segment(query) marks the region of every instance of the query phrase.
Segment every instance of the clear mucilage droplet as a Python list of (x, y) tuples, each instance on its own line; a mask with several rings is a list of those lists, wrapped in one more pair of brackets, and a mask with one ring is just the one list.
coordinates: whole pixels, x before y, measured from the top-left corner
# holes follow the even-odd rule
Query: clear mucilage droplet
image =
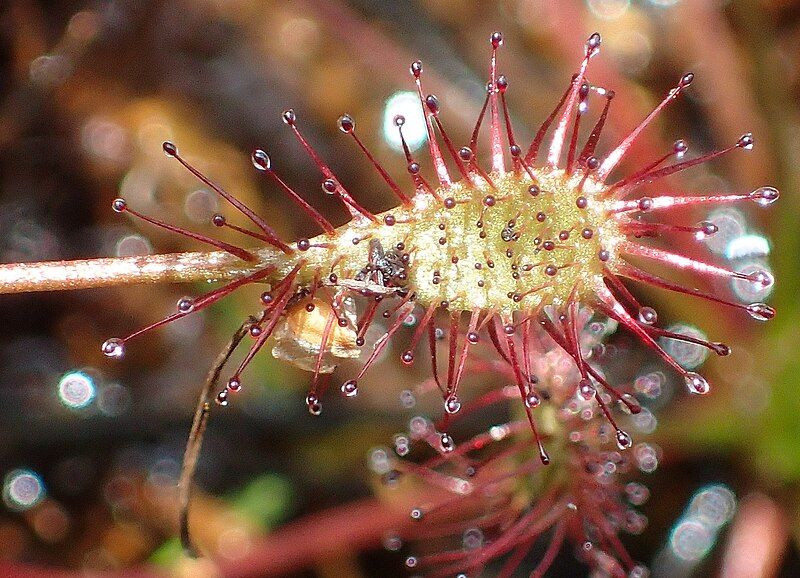
[(445, 411), (449, 414), (454, 414), (461, 410), (461, 403), (456, 395), (451, 395), (445, 400), (444, 405)]
[(536, 393), (530, 392), (532, 393), (527, 394), (525, 398), (525, 405), (529, 408), (534, 408), (538, 407), (541, 403), (541, 399)]
[(639, 320), (643, 323), (649, 325), (654, 325), (657, 321), (657, 312), (651, 307), (646, 306), (640, 308), (638, 314)]
[(454, 441), (450, 435), (446, 433), (442, 433), (440, 437), (441, 448), (444, 453), (449, 453), (453, 451), (455, 447)]
[(358, 393), (358, 386), (356, 380), (347, 380), (341, 387), (341, 393), (347, 397), (355, 397)]
[(102, 343), (101, 350), (105, 356), (116, 359), (121, 359), (125, 354), (125, 345), (124, 340), (117, 338), (111, 338)]
[(583, 400), (588, 401), (594, 397), (595, 393), (595, 389), (590, 379), (584, 378), (579, 381), (578, 387), (578, 391), (580, 396)]
[(761, 187), (755, 190), (750, 193), (750, 198), (754, 200), (758, 204), (765, 207), (770, 205), (779, 199), (780, 195), (779, 191), (775, 187), (764, 186), (766, 187)]
[(313, 394), (309, 394), (306, 399), (306, 403), (308, 408), (309, 413), (313, 415), (320, 415), (322, 411), (322, 405), (317, 396)]
[(693, 372), (687, 372), (684, 377), (685, 382), (691, 394), (692, 393), (702, 395), (706, 394), (710, 391), (710, 387), (706, 379), (697, 373)]
[(775, 310), (771, 307), (763, 303), (753, 303), (747, 306), (747, 311), (752, 318), (761, 321), (768, 321), (775, 317)]
[(616, 435), (617, 446), (620, 450), (624, 450), (630, 448), (633, 442), (631, 436), (626, 432), (622, 430), (617, 430)]
[(271, 169), (271, 160), (267, 153), (261, 149), (257, 149), (251, 154), (251, 159), (254, 166), (257, 170), (264, 171)]

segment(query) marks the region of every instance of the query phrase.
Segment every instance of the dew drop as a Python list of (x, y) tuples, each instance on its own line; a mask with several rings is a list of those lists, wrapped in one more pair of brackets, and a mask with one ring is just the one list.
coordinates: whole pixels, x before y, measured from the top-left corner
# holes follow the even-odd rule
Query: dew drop
[(441, 448), (443, 452), (448, 453), (452, 452), (455, 446), (452, 437), (446, 433), (441, 433), (440, 438)]
[(688, 149), (688, 145), (686, 141), (681, 139), (674, 142), (673, 146), (673, 150), (677, 158), (680, 159), (684, 156)]
[(648, 325), (654, 325), (657, 321), (657, 312), (651, 307), (646, 306), (640, 308), (638, 313), (638, 317), (641, 322)]
[(349, 133), (353, 132), (355, 124), (351, 116), (346, 114), (339, 117), (338, 121), (338, 125), (340, 130), (345, 133)]
[(434, 116), (438, 115), (440, 109), (438, 99), (435, 95), (431, 94), (425, 98), (425, 102), (428, 109)]
[(264, 171), (270, 170), (271, 166), (271, 160), (268, 154), (264, 151), (260, 149), (255, 149), (251, 156), (251, 160), (254, 166), (257, 170)]
[(503, 36), (501, 32), (493, 32), (490, 38), (490, 42), (493, 48), (497, 48), (503, 45)]
[(766, 187), (761, 187), (753, 191), (749, 194), (749, 198), (761, 206), (767, 207), (779, 199), (780, 195), (779, 191), (775, 187), (764, 186)]
[(415, 78), (419, 78), (423, 70), (422, 63), (420, 60), (415, 60), (410, 66), (410, 72)]
[(632, 439), (630, 435), (626, 432), (622, 430), (616, 430), (616, 437), (617, 445), (620, 450), (624, 450), (630, 448), (632, 445)]
[(484, 534), (479, 528), (473, 527), (464, 531), (462, 538), (462, 545), (465, 550), (474, 550), (481, 547), (484, 543)]
[(416, 399), (414, 393), (410, 390), (403, 390), (400, 394), (400, 402), (403, 408), (408, 409), (413, 408), (416, 404)]
[(702, 395), (706, 394), (710, 391), (710, 387), (706, 379), (694, 372), (687, 372), (684, 377), (685, 382), (690, 392), (693, 393)]
[(409, 431), (415, 438), (421, 438), (428, 435), (431, 428), (431, 424), (425, 417), (417, 415), (409, 420)]
[(697, 224), (698, 229), (694, 237), (698, 240), (702, 240), (717, 233), (719, 231), (719, 227), (715, 224), (709, 221), (703, 221)]
[(228, 391), (224, 390), (220, 392), (216, 396), (215, 400), (218, 405), (224, 407), (228, 405)]
[(738, 140), (736, 146), (743, 149), (747, 150), (751, 150), (754, 145), (754, 139), (752, 133), (746, 133)]
[(395, 451), (400, 457), (404, 456), (408, 454), (410, 450), (409, 444), (409, 440), (407, 436), (402, 434), (399, 434), (394, 437), (394, 441)]
[(393, 121), (394, 125), (398, 127), (402, 127), (405, 123), (406, 118), (402, 115), (398, 115), (394, 116)]
[(232, 376), (228, 381), (226, 385), (227, 391), (232, 392), (237, 392), (241, 390), (241, 382), (237, 376)]
[(183, 313), (187, 313), (191, 312), (194, 308), (194, 301), (189, 298), (181, 298), (177, 303), (177, 308), (178, 312)]
[(465, 161), (470, 161), (473, 157), (473, 152), (470, 148), (465, 146), (460, 149), (458, 154), (461, 159)]
[(418, 560), (415, 556), (410, 556), (406, 558), (405, 563), (406, 567), (411, 568), (413, 568), (417, 566)]
[(390, 534), (385, 536), (382, 542), (384, 547), (388, 551), (393, 552), (397, 552), (402, 548), (403, 544), (402, 539), (398, 536), (394, 534)]
[(638, 200), (638, 207), (640, 211), (645, 212), (650, 210), (653, 206), (653, 199), (649, 197), (644, 197)]
[(282, 118), (284, 123), (290, 126), (294, 126), (296, 120), (296, 116), (293, 109), (287, 109), (282, 114)]
[(586, 43), (587, 55), (592, 56), (597, 53), (601, 44), (602, 40), (601, 35), (595, 31), (588, 39)]
[(118, 213), (124, 212), (127, 208), (127, 202), (121, 198), (116, 198), (112, 203), (112, 210)]
[[(505, 75), (500, 75), (497, 79), (496, 83), (497, 89), (500, 93), (505, 93), (509, 85), (509, 81)], [(521, 148), (517, 145), (513, 145), (510, 147), (512, 151), (511, 155), (518, 156), (521, 154)], [(516, 149), (516, 153), (515, 154), (514, 149)]]
[(774, 318), (776, 313), (775, 309), (764, 303), (751, 303), (746, 308), (751, 317), (759, 321), (768, 321)]
[(418, 520), (423, 519), (424, 515), (423, 511), (419, 508), (413, 508), (410, 513), (410, 517), (414, 520)]
[(341, 389), (342, 394), (348, 397), (355, 397), (358, 393), (358, 386), (356, 380), (348, 380), (342, 384)]
[(774, 277), (768, 271), (759, 269), (752, 272), (746, 275), (746, 279), (751, 282), (755, 284), (759, 285), (763, 287), (767, 287), (771, 286), (774, 282)]
[(414, 360), (414, 355), (412, 351), (408, 350), (401, 354), (401, 360), (404, 364), (409, 365), (413, 364)]
[(125, 353), (125, 344), (123, 339), (117, 338), (111, 338), (102, 343), (101, 350), (105, 356), (116, 359), (121, 359)]
[(584, 378), (579, 381), (578, 388), (579, 393), (580, 397), (586, 401), (591, 400), (595, 395), (596, 391), (590, 379)]
[(620, 406), (625, 412), (630, 414), (637, 415), (642, 412), (642, 407), (638, 401), (634, 396), (629, 393), (624, 393), (620, 402)]
[(461, 407), (461, 402), (455, 394), (452, 394), (445, 399), (444, 405), (445, 411), (449, 414), (454, 414), (460, 411)]
[(538, 407), (541, 403), (541, 399), (536, 393), (532, 392), (525, 396), (524, 402), (527, 407), (532, 409)]
[(476, 344), (479, 342), (480, 338), (478, 333), (473, 331), (471, 331), (467, 333), (467, 338), (468, 342), (472, 344)]
[(164, 141), (162, 145), (163, 150), (166, 155), (170, 157), (173, 157), (177, 156), (178, 152), (177, 148), (175, 144), (169, 141)]
[(679, 85), (681, 88), (687, 87), (693, 82), (694, 78), (694, 74), (690, 72), (685, 74), (684, 74), (680, 80)]
[(731, 354), (731, 348), (726, 344), (719, 342), (711, 342), (710, 346), (715, 353), (720, 356), (727, 356)]
[(629, 482), (625, 487), (625, 492), (630, 503), (636, 506), (640, 506), (647, 502), (650, 495), (649, 489), (644, 485), (637, 482)]
[(322, 182), (322, 190), (327, 194), (334, 194), (337, 189), (337, 184), (335, 180), (330, 178), (326, 179)]
[(306, 398), (306, 402), (308, 409), (309, 413), (316, 416), (321, 414), (322, 408), (321, 403), (315, 394), (309, 394)]

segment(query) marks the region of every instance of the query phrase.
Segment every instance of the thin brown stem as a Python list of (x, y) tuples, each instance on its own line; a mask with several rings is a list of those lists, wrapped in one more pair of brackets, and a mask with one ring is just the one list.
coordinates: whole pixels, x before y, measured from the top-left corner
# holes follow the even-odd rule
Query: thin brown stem
[(202, 444), (204, 434), (211, 411), (211, 400), (212, 392), (218, 382), (223, 368), (240, 342), (248, 333), (251, 326), (260, 322), (256, 317), (249, 317), (237, 330), (215, 361), (207, 376), (199, 398), (185, 450), (181, 472), (178, 485), (179, 497), (179, 515), (180, 537), (183, 548), (191, 556), (196, 558), (199, 554), (191, 540), (188, 523), (189, 505), (192, 484)]
[(169, 282), (185, 282), (213, 280), (226, 280), (243, 276), (267, 265), (278, 265), (282, 254), (272, 249), (257, 250), (258, 263), (247, 263), (232, 255), (222, 251), (206, 252), (194, 252), (68, 261), (57, 261), (30, 263), (0, 264), (0, 294), (60, 290), (66, 290), (134, 284)]

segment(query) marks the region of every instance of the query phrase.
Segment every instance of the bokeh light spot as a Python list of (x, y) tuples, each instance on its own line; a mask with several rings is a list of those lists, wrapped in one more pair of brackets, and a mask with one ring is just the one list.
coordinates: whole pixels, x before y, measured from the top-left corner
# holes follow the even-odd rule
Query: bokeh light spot
[(670, 546), (675, 555), (681, 559), (688, 561), (695, 561), (704, 557), (708, 552), (713, 542), (713, 537), (709, 529), (702, 524), (692, 519), (687, 519), (676, 525), (671, 534), (670, 539)]
[(117, 257), (125, 257), (152, 254), (153, 250), (152, 246), (146, 238), (138, 234), (131, 234), (123, 237), (118, 240), (115, 246), (115, 253)]
[(23, 469), (17, 469), (8, 473), (4, 479), (3, 492), (3, 499), (7, 507), (14, 511), (20, 512), (30, 509), (42, 500), (45, 494), (45, 489), (40, 476), (31, 470)]
[(87, 406), (94, 400), (96, 393), (96, 389), (94, 381), (90, 376), (83, 372), (79, 371), (72, 371), (63, 375), (58, 384), (58, 393), (60, 401), (67, 407), (71, 409), (79, 409)]
[(587, 0), (586, 4), (590, 12), (599, 19), (604, 20), (615, 20), (623, 16), (630, 6), (630, 0)]
[(753, 234), (748, 234), (732, 239), (728, 244), (725, 250), (725, 256), (729, 259), (738, 259), (747, 257), (762, 256), (768, 255), (770, 251), (769, 241), (764, 236)]
[[(704, 347), (700, 345), (668, 338), (660, 338), (659, 341), (663, 348), (683, 367), (690, 370), (698, 367), (704, 362), (708, 355), (708, 350)], [(668, 331), (703, 340), (707, 339), (706, 335), (701, 331), (695, 327), (683, 324), (676, 324), (669, 327)]]
[(387, 99), (384, 107), (383, 122), (383, 134), (386, 141), (393, 149), (399, 152), (403, 150), (398, 128), (395, 123), (395, 118), (400, 115), (406, 119), (402, 128), (404, 136), (409, 147), (412, 151), (417, 149), (427, 141), (427, 129), (425, 119), (421, 109), (418, 94), (408, 91), (399, 91)]

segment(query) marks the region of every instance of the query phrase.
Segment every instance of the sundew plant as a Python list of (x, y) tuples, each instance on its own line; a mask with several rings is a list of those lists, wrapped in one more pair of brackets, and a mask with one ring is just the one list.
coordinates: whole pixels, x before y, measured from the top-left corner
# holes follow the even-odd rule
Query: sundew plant
[[(148, 340), (241, 296), (237, 306), (245, 308), (220, 353), (182, 360), (209, 372), (190, 386), (199, 397), (181, 463), (150, 475), (178, 491), (161, 498), (167, 534), (178, 535), (190, 571), (234, 574), (236, 540), (253, 529), (208, 513), (204, 498), (192, 498), (194, 477), (212, 447), (201, 447), (211, 414), (222, 417), (285, 364), (307, 372), (307, 391), (282, 392), (282, 403), (305, 403), (308, 438), (314, 437), (312, 420), (343, 412), (364, 397), (407, 412), (404, 431), (377, 441), (368, 458), (379, 496), (392, 512), (373, 538), (402, 555), (395, 571), (428, 576), (539, 576), (558, 571), (558, 556), (572, 556), (596, 576), (644, 577), (650, 572), (630, 551), (622, 536), (645, 533), (648, 519), (639, 511), (651, 493), (638, 476), (653, 473), (664, 454), (650, 441), (664, 388), (686, 409), (715, 390), (699, 368), (706, 356), (729, 357), (725, 327), (677, 324), (681, 311), (660, 312), (656, 295), (671, 294), (715, 310), (736, 321), (767, 322), (777, 314), (765, 301), (776, 281), (765, 260), (742, 260), (729, 243), (725, 260), (709, 249), (720, 235), (728, 239), (734, 216), (772, 207), (780, 193), (767, 182), (747, 182), (737, 191), (709, 179), (703, 186), (686, 185), (692, 172), (753, 150), (757, 137), (742, 126), (739, 135), (719, 147), (697, 150), (662, 121), (694, 88), (695, 73), (678, 74), (647, 113), (617, 119), (618, 87), (597, 81), (594, 69), (604, 50), (602, 34), (594, 32), (573, 45), (571, 74), (549, 108), (516, 113), (510, 97), (519, 87), (504, 67), (506, 53), (514, 50), (499, 31), (486, 38), (479, 110), (467, 129), (449, 125), (466, 114), (429, 86), (429, 69), (418, 59), (406, 63), (408, 90), (402, 107), (385, 110), (383, 130), (402, 160), (402, 171), (387, 164), (370, 133), (378, 129), (345, 108), (334, 122), (351, 151), (351, 163), (363, 163), (376, 175), (370, 188), (348, 182), (349, 167), (334, 167), (306, 123), (302, 105), (282, 109), (283, 142), (307, 156), (301, 180), (284, 167), (278, 146), (254, 146), (249, 160), (272, 194), (284, 196), (283, 211), (263, 210), (226, 181), (192, 144), (151, 122), (144, 143), (161, 136), (156, 171), (179, 169), (194, 191), (189, 225), (158, 209), (157, 187), (142, 195), (141, 175), (128, 173), (110, 206), (130, 226), (189, 248), (181, 252), (151, 251), (143, 237), (131, 237), (135, 254), (74, 260), (13, 262), (0, 266), (0, 294), (79, 290), (116, 291), (105, 305), (123, 317), (126, 292), (116, 286), (188, 283), (172, 311), (162, 317), (146, 306), (139, 320), (105, 324), (112, 336), (97, 340), (98, 366), (124, 365), (146, 352)], [(58, 382), (61, 402), (78, 410), (92, 404), (93, 372), (74, 370)], [(22, 512), (36, 506), (42, 492), (24, 508), (24, 489), (44, 484), (38, 476), (20, 469), (6, 484), (6, 503)], [(672, 535), (673, 553), (684, 563), (703, 558), (689, 547), (702, 538), (678, 524)], [(239, 494), (243, 505), (290, 489), (273, 479)], [(115, 513), (131, 510), (130, 488), (118, 483), (104, 488)], [(734, 514), (731, 505), (705, 526), (708, 543)], [(370, 210), (372, 187), (382, 186), (392, 200), (389, 209)], [(316, 229), (302, 236), (282, 233), (282, 223), (297, 218)], [(662, 149), (640, 142), (659, 129), (675, 141)], [(734, 498), (722, 485), (704, 498), (718, 505)], [(85, 139), (114, 140), (113, 126), (91, 133)], [(97, 15), (72, 23), (75, 28), (98, 26)], [(314, 543), (315, 539), (301, 532), (295, 541)], [(331, 217), (336, 203), (348, 218)], [(169, 558), (164, 547), (151, 560)], [(317, 183), (311, 190), (294, 182)]]

